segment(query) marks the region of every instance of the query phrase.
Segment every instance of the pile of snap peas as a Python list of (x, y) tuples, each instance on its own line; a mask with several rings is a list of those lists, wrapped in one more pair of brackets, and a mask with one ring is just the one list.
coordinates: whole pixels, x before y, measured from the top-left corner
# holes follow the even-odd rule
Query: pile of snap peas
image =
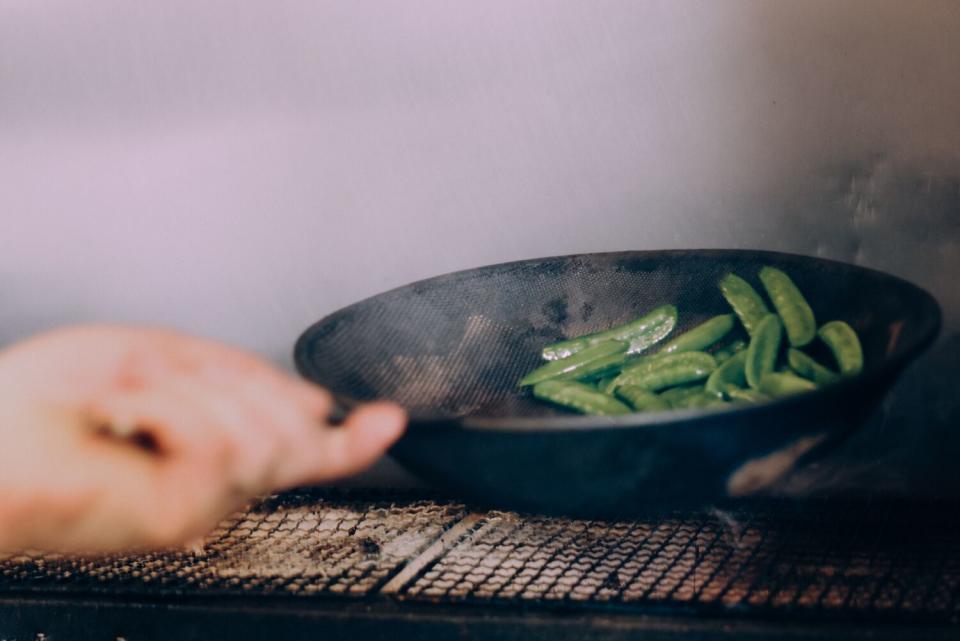
[[(678, 314), (675, 305), (665, 304), (630, 322), (605, 331), (559, 342), (544, 348), (541, 355), (548, 362), (526, 375), (518, 385), (531, 388), (536, 398), (588, 414), (611, 416), (639, 412), (718, 407), (740, 403), (756, 403), (812, 390), (861, 373), (863, 366), (862, 348), (856, 332), (843, 320), (832, 320), (818, 327), (813, 310), (790, 277), (779, 269), (767, 265), (760, 270), (758, 276), (773, 310), (750, 283), (733, 273), (726, 274), (717, 284), (733, 313), (719, 314), (662, 344), (677, 326)], [(822, 364), (802, 349), (812, 345), (818, 338), (832, 353), (835, 368)], [(729, 337), (740, 322), (749, 340)]]

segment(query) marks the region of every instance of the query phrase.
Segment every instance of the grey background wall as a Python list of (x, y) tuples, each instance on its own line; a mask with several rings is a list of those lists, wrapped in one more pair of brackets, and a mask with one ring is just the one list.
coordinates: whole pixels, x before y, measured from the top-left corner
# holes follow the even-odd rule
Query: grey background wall
[(960, 484), (949, 465), (960, 451), (956, 390), (960, 369), (960, 116), (960, 2), (862, 0), (783, 2), (745, 1), (450, 2), (443, 0), (366, 2), (165, 2), (0, 0), (0, 343), (67, 322), (106, 320), (170, 325), (245, 346), (286, 366), (296, 334), (318, 317), (358, 298), (432, 274), (504, 260), (586, 251), (679, 247), (762, 247), (833, 257), (891, 271), (921, 283), (936, 294), (947, 312), (944, 339), (906, 377), (873, 425), (847, 447), (844, 462), (793, 483), (794, 489), (818, 484), (902, 488), (934, 493)]

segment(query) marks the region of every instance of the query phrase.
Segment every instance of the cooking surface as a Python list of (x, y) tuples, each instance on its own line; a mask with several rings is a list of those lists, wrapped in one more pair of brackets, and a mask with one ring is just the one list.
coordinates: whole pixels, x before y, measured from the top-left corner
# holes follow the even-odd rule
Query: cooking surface
[(253, 595), (259, 608), (274, 603), (308, 612), (366, 604), (364, 612), (420, 613), (455, 605), (465, 612), (492, 607), (493, 617), (560, 610), (585, 616), (665, 616), (679, 623), (713, 617), (739, 625), (747, 622), (848, 624), (935, 623), (957, 633), (960, 620), (960, 511), (956, 503), (859, 503), (756, 501), (722, 509), (673, 513), (631, 522), (595, 522), (477, 511), (454, 501), (405, 493), (338, 490), (294, 493), (273, 498), (225, 520), (197, 549), (187, 552), (82, 560), (28, 553), (4, 557), (0, 563), (0, 596), (24, 606), (106, 598), (107, 603), (138, 601), (189, 603), (216, 597), (222, 603), (242, 605)]

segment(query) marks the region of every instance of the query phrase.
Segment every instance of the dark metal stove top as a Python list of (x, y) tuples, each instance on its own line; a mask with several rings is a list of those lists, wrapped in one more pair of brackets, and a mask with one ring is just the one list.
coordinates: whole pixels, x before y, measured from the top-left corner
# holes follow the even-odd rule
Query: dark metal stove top
[[(960, 634), (960, 503), (855, 503), (760, 501), (695, 512), (663, 514), (629, 522), (592, 522), (473, 510), (457, 502), (402, 493), (322, 491), (277, 496), (226, 520), (195, 550), (88, 560), (27, 553), (0, 558), (0, 637), (61, 639), (170, 638), (176, 624), (187, 638), (254, 638), (260, 625), (275, 638), (292, 622), (327, 633), (333, 624), (361, 638), (392, 638), (404, 626), (425, 637), (470, 636), (470, 630), (503, 638), (544, 634), (550, 638), (627, 635), (641, 629), (663, 635), (747, 635), (788, 629), (797, 637), (807, 628), (813, 636), (902, 633), (907, 625), (911, 636)], [(153, 616), (159, 628), (145, 627)]]

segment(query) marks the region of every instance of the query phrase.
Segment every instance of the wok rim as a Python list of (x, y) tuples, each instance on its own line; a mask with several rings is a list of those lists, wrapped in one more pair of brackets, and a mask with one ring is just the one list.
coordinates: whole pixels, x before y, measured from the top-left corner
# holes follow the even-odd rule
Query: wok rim
[[(581, 253), (530, 258), (489, 264), (452, 271), (417, 280), (371, 295), (331, 312), (312, 324), (300, 334), (294, 345), (294, 361), (297, 372), (308, 381), (314, 382), (312, 361), (308, 356), (313, 334), (334, 316), (379, 297), (409, 288), (428, 285), (444, 279), (493, 268), (504, 268), (542, 262), (601, 257), (625, 257), (664, 258), (695, 254), (705, 257), (749, 256), (758, 258), (767, 257), (784, 260), (803, 260), (835, 265), (868, 273), (915, 291), (928, 307), (915, 338), (900, 344), (893, 354), (866, 368), (860, 375), (810, 392), (757, 404), (746, 404), (728, 407), (637, 413), (613, 417), (580, 415), (540, 417), (458, 417), (409, 414), (406, 436), (412, 432), (429, 432), (434, 430), (508, 433), (592, 431), (601, 431), (637, 428), (677, 427), (700, 423), (702, 419), (721, 416), (735, 420), (739, 416), (781, 410), (811, 402), (827, 402), (859, 388), (867, 389), (893, 379), (903, 367), (916, 358), (936, 340), (942, 326), (942, 310), (936, 298), (927, 290), (912, 282), (884, 271), (843, 261), (794, 253), (757, 249), (694, 248), (690, 249), (628, 250)], [(366, 402), (331, 391), (335, 399), (346, 410)]]

